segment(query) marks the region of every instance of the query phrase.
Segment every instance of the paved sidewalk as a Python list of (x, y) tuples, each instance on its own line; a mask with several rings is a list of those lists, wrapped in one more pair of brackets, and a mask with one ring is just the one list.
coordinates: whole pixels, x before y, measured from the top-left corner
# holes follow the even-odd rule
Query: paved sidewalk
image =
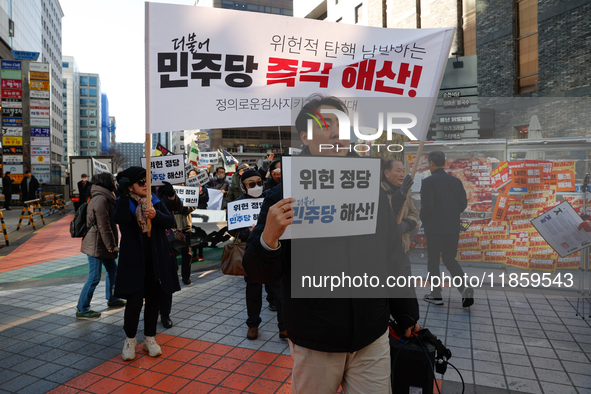
[[(141, 350), (143, 321), (140, 322), (137, 358), (130, 362), (123, 362), (120, 355), (124, 339), (123, 327), (123, 309), (108, 308), (104, 296), (104, 278), (95, 291), (92, 308), (104, 314), (96, 321), (76, 320), (75, 307), (85, 279), (86, 256), (79, 254), (79, 243), (59, 243), (70, 238), (65, 225), (71, 218), (66, 217), (36, 234), (23, 245), (0, 260), (0, 264), (16, 264), (15, 268), (0, 272), (0, 393), (290, 393), (291, 360), (287, 342), (278, 338), (275, 313), (263, 308), (259, 340), (246, 340), (245, 284), (242, 278), (225, 276), (216, 269), (203, 270), (193, 265), (192, 285), (183, 287), (173, 298), (172, 319), (175, 327), (165, 330), (159, 323), (157, 341), (162, 344), (164, 355), (151, 359)], [(453, 356), (450, 361), (460, 370), (466, 383), (466, 393), (591, 393), (591, 327), (588, 321), (575, 316), (574, 299), (556, 298), (527, 294), (477, 291), (475, 305), (468, 309), (461, 308), (459, 293), (447, 288), (444, 306), (433, 306), (421, 301), (421, 325), (430, 329), (451, 349)], [(458, 373), (449, 367), (442, 383), (442, 393), (461, 393)], [(56, 248), (68, 250), (69, 257), (56, 257), (48, 243), (48, 234)], [(418, 264), (413, 269), (420, 274), (426, 268)], [(418, 289), (420, 299), (427, 289)], [(47, 279), (52, 274), (62, 278)]]

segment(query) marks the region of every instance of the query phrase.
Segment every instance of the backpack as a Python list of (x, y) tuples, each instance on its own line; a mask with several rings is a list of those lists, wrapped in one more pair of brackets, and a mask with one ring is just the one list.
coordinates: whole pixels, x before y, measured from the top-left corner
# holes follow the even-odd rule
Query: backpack
[(71, 237), (76, 238), (83, 238), (94, 225), (96, 221), (94, 221), (87, 227), (87, 211), (88, 203), (84, 202), (75, 213), (74, 217), (70, 225), (70, 231)]

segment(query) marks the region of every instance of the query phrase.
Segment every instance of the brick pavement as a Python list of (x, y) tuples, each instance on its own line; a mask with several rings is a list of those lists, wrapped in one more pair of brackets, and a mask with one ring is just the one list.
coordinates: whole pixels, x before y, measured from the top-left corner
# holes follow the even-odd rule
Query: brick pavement
[[(274, 393), (289, 392), (291, 359), (287, 342), (278, 338), (275, 313), (263, 309), (259, 340), (246, 340), (244, 285), (242, 278), (223, 276), (218, 269), (193, 271), (193, 283), (174, 295), (172, 317), (175, 326), (167, 331), (159, 324), (157, 340), (163, 345), (164, 355), (152, 359), (139, 350), (144, 336), (138, 335), (138, 352), (135, 361), (123, 362), (120, 355), (124, 339), (122, 308), (108, 308), (104, 296), (104, 278), (95, 291), (92, 308), (103, 313), (100, 319), (93, 321), (75, 319), (75, 307), (85, 276), (65, 276), (59, 284), (40, 278), (52, 271), (65, 271), (86, 265), (85, 256), (79, 254), (79, 245), (68, 244), (69, 257), (56, 258), (46, 240), (39, 244), (44, 231), (40, 231), (19, 248), (18, 261), (20, 267), (0, 273), (0, 393)], [(430, 328), (453, 352), (452, 362), (461, 372), (467, 384), (466, 393), (591, 393), (591, 327), (588, 322), (575, 316), (573, 305), (577, 300), (515, 293), (477, 291), (475, 305), (468, 310), (461, 307), (457, 292), (446, 289), (444, 306), (428, 305), (421, 301), (421, 325)], [(450, 368), (443, 379), (443, 393), (461, 393), (458, 374)], [(54, 241), (70, 239), (65, 225), (67, 217), (46, 228)], [(46, 258), (31, 265), (27, 263), (27, 255), (34, 255), (39, 249)], [(0, 261), (0, 265), (11, 261), (16, 250)], [(50, 242), (57, 248), (65, 248), (60, 242)], [(419, 298), (427, 291), (418, 288)]]

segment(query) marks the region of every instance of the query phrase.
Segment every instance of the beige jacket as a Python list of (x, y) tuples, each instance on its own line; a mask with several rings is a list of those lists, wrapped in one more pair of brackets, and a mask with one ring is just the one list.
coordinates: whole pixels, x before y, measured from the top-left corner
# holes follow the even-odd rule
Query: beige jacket
[[(409, 219), (417, 223), (417, 227), (419, 221), (418, 216), (418, 212), (415, 207), (410, 194), (408, 192), (406, 200), (401, 212), (397, 217), (401, 220), (402, 219)], [(409, 232), (405, 232), (401, 237), (403, 246), (405, 253), (410, 249), (410, 236)], [(388, 197), (391, 204), (392, 195), (396, 192), (391, 187), (389, 183), (385, 182), (381, 182), (381, 185)]]

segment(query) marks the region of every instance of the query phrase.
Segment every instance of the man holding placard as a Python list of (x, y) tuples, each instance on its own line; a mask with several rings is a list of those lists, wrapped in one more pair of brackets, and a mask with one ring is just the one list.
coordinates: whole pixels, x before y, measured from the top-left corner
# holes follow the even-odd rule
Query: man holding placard
[[(248, 275), (259, 283), (271, 283), (281, 277), (283, 288), (284, 319), (293, 360), (292, 393), (321, 393), (336, 392), (341, 385), (345, 392), (390, 393), (390, 349), (388, 337), (389, 303), (387, 298), (293, 298), (292, 293), (296, 288), (292, 276), (298, 266), (306, 264), (305, 256), (320, 266), (335, 260), (345, 269), (361, 270), (366, 263), (388, 267), (388, 258), (392, 253), (392, 231), (395, 220), (390, 211), (387, 197), (376, 183), (379, 200), (377, 205), (375, 234), (331, 238), (332, 234), (324, 234), (326, 238), (306, 239), (304, 243), (281, 238), (294, 220), (294, 208), (302, 208), (293, 198), (282, 198), (282, 187), (278, 186), (270, 190), (263, 204), (257, 225), (249, 238), (243, 264)], [(304, 146), (302, 155), (340, 157), (357, 157), (356, 153), (348, 151), (349, 141), (340, 139), (337, 115), (322, 112), (324, 123), (307, 122), (324, 109), (348, 112), (344, 102), (334, 97), (315, 96), (298, 113), (295, 127)], [(403, 317), (414, 313), (414, 305), (411, 299), (401, 299), (394, 302), (395, 320), (403, 335), (409, 336), (419, 328), (413, 319)], [(284, 165), (284, 189), (290, 182), (285, 177), (290, 176)], [(333, 145), (332, 149), (321, 149), (320, 144)], [(308, 135), (308, 124), (312, 125), (313, 136)], [(293, 260), (299, 249), (302, 258)]]

